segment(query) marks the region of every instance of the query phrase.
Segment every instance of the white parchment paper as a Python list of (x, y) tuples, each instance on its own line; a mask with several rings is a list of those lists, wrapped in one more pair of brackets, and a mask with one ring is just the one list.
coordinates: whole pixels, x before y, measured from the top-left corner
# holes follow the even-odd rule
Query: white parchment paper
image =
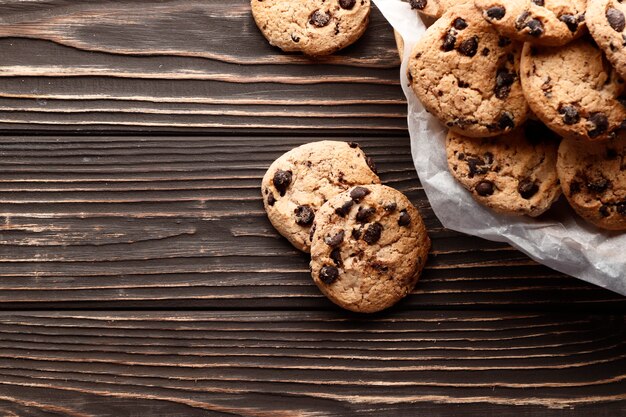
[(538, 262), (554, 269), (625, 295), (626, 291), (626, 233), (606, 232), (587, 224), (577, 216), (562, 198), (549, 212), (537, 219), (503, 215), (491, 211), (476, 203), (470, 195), (448, 172), (445, 148), (446, 129), (434, 117), (427, 113), (408, 85), (406, 74), (408, 58), (413, 47), (425, 31), (426, 27), (415, 11), (411, 10), (409, 4), (398, 0), (373, 0), (390, 24), (403, 36), (405, 44), (404, 59), (401, 67), (400, 76), (403, 89), (408, 101), (408, 122), (413, 160), (418, 174), (434, 212), (445, 227), (454, 230), (494, 241), (507, 242)]

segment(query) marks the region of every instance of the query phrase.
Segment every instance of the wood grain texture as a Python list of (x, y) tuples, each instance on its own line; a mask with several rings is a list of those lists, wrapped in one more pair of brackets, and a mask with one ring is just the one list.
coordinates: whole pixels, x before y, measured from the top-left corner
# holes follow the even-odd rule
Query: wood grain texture
[(333, 56), (313, 60), (298, 54), (286, 54), (270, 46), (255, 26), (249, 10), (249, 1), (168, 1), (156, 3), (144, 0), (91, 2), (55, 1), (0, 1), (0, 49), (4, 58), (0, 61), (0, 130), (38, 129), (59, 131), (110, 130), (160, 131), (178, 129), (185, 131), (224, 131), (236, 128), (306, 130), (366, 130), (397, 131), (406, 129), (405, 102), (398, 80), (398, 58), (391, 29), (379, 12), (374, 10), (368, 31), (356, 44)]
[(497, 312), (408, 312), (366, 317), (344, 313), (270, 312), (201, 313), (161, 312), (142, 313), (78, 312), (69, 313), (9, 312), (0, 313), (0, 414), (8, 416), (94, 416), (117, 415), (262, 416), (415, 415), (419, 414), (467, 416), (486, 415), (515, 416), (558, 416), (621, 415), (626, 409), (626, 324), (621, 316), (552, 315)]
[[(318, 291), (309, 277), (307, 256), (296, 251), (274, 231), (263, 210), (259, 186), (264, 172), (274, 159), (294, 147), (320, 138), (308, 137), (141, 137), (5, 136), (0, 143), (0, 205), (0, 304), (7, 307), (168, 307), (248, 308), (252, 303), (257, 308), (335, 308)], [(443, 229), (431, 210), (413, 169), (408, 137), (358, 137), (363, 148), (377, 163), (383, 182), (406, 193), (423, 214), (434, 245), (424, 277), (413, 295), (401, 305), (408, 309), (441, 308), (585, 308), (591, 311), (624, 311), (624, 298), (555, 272), (533, 262), (507, 245), (480, 240)]]

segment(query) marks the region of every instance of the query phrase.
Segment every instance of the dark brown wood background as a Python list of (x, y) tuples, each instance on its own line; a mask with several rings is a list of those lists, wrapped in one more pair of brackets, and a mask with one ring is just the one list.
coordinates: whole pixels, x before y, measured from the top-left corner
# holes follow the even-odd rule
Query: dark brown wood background
[[(510, 247), (443, 229), (430, 208), (412, 166), (396, 52), (391, 29), (376, 10), (364, 39), (337, 55), (316, 61), (270, 48), (255, 27), (246, 0), (152, 1), (0, 0), (0, 416), (302, 416), (626, 416), (626, 298), (538, 265)], [(376, 162), (384, 182), (406, 193), (424, 215), (434, 245), (425, 273), (414, 293), (391, 310), (371, 317), (343, 312), (322, 297), (308, 276), (308, 259), (275, 233), (263, 212), (259, 183), (270, 162), (293, 146), (327, 138), (358, 141)]]

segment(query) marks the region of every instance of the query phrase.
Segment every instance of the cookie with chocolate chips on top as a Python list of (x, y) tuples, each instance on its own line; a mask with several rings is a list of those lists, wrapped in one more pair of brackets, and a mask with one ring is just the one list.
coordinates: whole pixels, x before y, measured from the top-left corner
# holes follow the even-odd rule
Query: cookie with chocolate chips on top
[(473, 2), (473, 0), (409, 0), (409, 4), (411, 5), (411, 8), (417, 10), (421, 14), (430, 18), (436, 19), (440, 17), (449, 9), (457, 5), (462, 4), (469, 4)]
[(558, 154), (557, 168), (564, 194), (572, 207), (583, 219), (601, 228), (611, 230), (626, 230), (626, 132), (619, 134), (616, 138), (603, 143), (591, 143), (570, 138), (563, 139)]
[(414, 287), (425, 264), (430, 245), (424, 224), (417, 210), (401, 192), (382, 185), (356, 186), (334, 197), (321, 207), (317, 213), (311, 251), (311, 269), (314, 282), (327, 297), (336, 304), (346, 309), (357, 312), (372, 313), (388, 308), (407, 295)]
[(493, 25), (502, 34), (518, 41), (550, 46), (560, 46), (568, 43), (585, 33), (585, 12), (588, 0), (475, 0), (475, 5), (481, 11), (484, 18)]
[(315, 56), (328, 55), (351, 44), (361, 37), (368, 25), (370, 10), (370, 0), (310, 0), (306, 1), (294, 0), (251, 0), (252, 13), (257, 25), (270, 44), (278, 47), (284, 51), (299, 51), (307, 55)]
[(461, 183), (479, 203), (501, 213), (536, 217), (548, 210), (561, 194), (556, 168), (556, 161), (559, 138), (540, 122), (529, 120), (525, 126), (501, 137), (480, 139), (465, 137), (453, 132), (449, 132), (446, 143), (446, 147), (449, 169), (455, 179)]
[(590, 38), (584, 37), (559, 48), (544, 47), (528, 44), (524, 45), (521, 67), (521, 79), (524, 93), (533, 112), (549, 127), (563, 137), (571, 136), (592, 141), (601, 141), (614, 137), (619, 130), (626, 128), (626, 86), (623, 80), (606, 60), (602, 52)]
[(411, 87), (427, 110), (453, 131), (471, 137), (481, 137), (496, 136), (514, 129), (526, 120), (528, 113), (528, 106), (522, 92), (519, 76), (521, 45), (501, 36), (481, 15), (472, 3), (453, 7), (429, 28), (413, 49), (409, 63), (408, 77)]
[(586, 17), (588, 27), (591, 34), (599, 46), (605, 53), (608, 59), (622, 77), (626, 79), (626, 1), (620, 0), (590, 0), (587, 8)]
[(310, 249), (310, 230), (319, 207), (335, 195), (357, 184), (379, 184), (380, 180), (376, 174), (374, 165), (355, 142), (322, 141), (302, 145), (284, 154), (271, 164), (262, 181), (262, 195), (265, 209), (273, 226), (297, 248), (308, 253)]

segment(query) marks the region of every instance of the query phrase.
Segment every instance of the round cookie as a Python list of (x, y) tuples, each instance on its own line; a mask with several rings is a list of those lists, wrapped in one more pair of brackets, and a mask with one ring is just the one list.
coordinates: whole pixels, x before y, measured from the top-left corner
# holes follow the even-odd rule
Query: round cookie
[(591, 34), (597, 43), (604, 51), (608, 60), (612, 63), (616, 70), (622, 77), (626, 79), (626, 3), (621, 0), (590, 0), (587, 8), (586, 17), (587, 25)]
[(273, 226), (298, 249), (305, 252), (310, 252), (310, 229), (318, 209), (329, 199), (339, 193), (355, 185), (380, 183), (373, 164), (355, 142), (322, 141), (303, 145), (288, 151), (271, 164), (262, 181), (262, 194), (265, 209)]
[(413, 49), (409, 63), (408, 78), (412, 88), (427, 110), (452, 130), (470, 137), (480, 137), (495, 136), (514, 129), (527, 119), (528, 106), (524, 97), (519, 79), (519, 60), (522, 46), (500, 36), (490, 24), (484, 20), (472, 3), (453, 7), (430, 27)]
[(476, 7), (480, 9), (485, 19), (494, 25), (500, 33), (518, 41), (551, 46), (559, 46), (570, 42), (585, 33), (585, 13), (587, 0), (475, 0)]
[(572, 207), (583, 218), (589, 222), (601, 228), (612, 230), (626, 230), (626, 133), (620, 133), (616, 138), (604, 143), (591, 143), (570, 138), (564, 139), (560, 146), (558, 155), (557, 168), (564, 194)]
[(307, 55), (316, 56), (327, 55), (348, 46), (360, 38), (368, 25), (370, 9), (370, 0), (251, 0), (252, 13), (257, 25), (270, 44), (278, 47), (284, 51), (300, 51)]
[(410, 8), (417, 10), (421, 14), (428, 17), (436, 19), (440, 17), (449, 9), (459, 4), (469, 4), (473, 2), (473, 0), (409, 0)]
[(323, 293), (336, 304), (346, 309), (357, 312), (372, 313), (388, 308), (405, 296), (413, 289), (424, 266), (430, 246), (430, 241), (418, 211), (402, 193), (389, 187), (381, 185), (355, 187), (332, 198), (319, 209), (315, 222), (311, 251), (311, 268), (313, 280)]
[(605, 140), (614, 136), (616, 131), (626, 127), (626, 108), (623, 96), (625, 88), (624, 82), (604, 58), (601, 50), (589, 39), (584, 37), (560, 48), (540, 47), (525, 43), (522, 55), (521, 78), (524, 93), (533, 112), (549, 127), (563, 137), (572, 136), (589, 140)]
[(448, 133), (446, 147), (449, 168), (454, 178), (470, 191), (475, 200), (497, 212), (518, 215), (538, 216), (548, 210), (561, 194), (556, 168), (558, 137), (540, 122), (529, 120), (525, 126), (503, 137), (479, 139), (465, 137), (453, 132)]

